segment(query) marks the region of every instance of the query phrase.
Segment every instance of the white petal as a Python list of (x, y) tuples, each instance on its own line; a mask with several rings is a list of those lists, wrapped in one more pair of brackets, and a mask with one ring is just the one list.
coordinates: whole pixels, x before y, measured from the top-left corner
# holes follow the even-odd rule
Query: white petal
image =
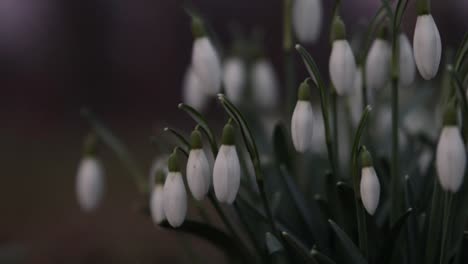
[(360, 191), (363, 204), (366, 210), (370, 215), (374, 214), (379, 203), (380, 195), (380, 184), (377, 176), (375, 171), (373, 167), (363, 167), (362, 170), (360, 187)]
[(217, 199), (221, 202), (232, 203), (235, 199), (239, 188), (240, 182), (240, 166), (238, 157), (237, 152), (235, 146), (222, 145), (219, 150), (218, 155), (216, 158), (213, 173), (213, 184), (215, 192)]
[(442, 187), (445, 191), (457, 192), (460, 188), (462, 184), (464, 176), (466, 164), (466, 154), (465, 149), (459, 128), (456, 126), (445, 126), (442, 131), (437, 148), (436, 159), (436, 166), (439, 180)]
[(152, 219), (155, 224), (159, 224), (163, 221), (165, 220), (164, 205), (164, 188), (162, 184), (156, 184), (153, 189), (150, 200), (150, 210)]
[(316, 41), (320, 35), (321, 28), (322, 24), (322, 5), (321, 0), (295, 0), (292, 12), (293, 12), (293, 25), (296, 35), (300, 42), (308, 43), (312, 43)]
[(415, 29), (413, 42), (414, 56), (417, 67), (421, 75), (424, 79), (429, 80), (435, 77), (438, 71), (441, 58), (441, 38), (437, 27), (432, 16), (433, 15), (422, 15), (418, 16)]
[(322, 112), (320, 107), (316, 107), (315, 113), (313, 115), (313, 131), (311, 137), (311, 143), (312, 147), (311, 149), (314, 153), (321, 154), (325, 153), (326, 151), (325, 129), (324, 124)]
[(267, 109), (271, 109), (276, 107), (278, 103), (279, 82), (275, 73), (273, 66), (271, 62), (265, 59), (261, 59), (253, 65), (251, 79), (252, 77), (252, 84), (253, 98), (260, 108)]
[(413, 83), (415, 74), (415, 68), (416, 68), (414, 60), (413, 51), (411, 44), (407, 36), (403, 33), (399, 35), (399, 47), (400, 51), (399, 56), (399, 65), (400, 69), (399, 73), (400, 85), (407, 86)]
[(211, 181), (211, 172), (208, 160), (203, 149), (194, 149), (190, 151), (186, 169), (188, 186), (193, 196), (196, 200), (203, 200), (207, 193), (208, 193)]
[(332, 50), (329, 63), (329, 71), (332, 82), (336, 90), (339, 95), (345, 95), (349, 93), (353, 88), (354, 81), (356, 70), (356, 65), (353, 53), (349, 44), (347, 40), (337, 40), (333, 42)]
[(166, 175), (168, 171), (167, 165), (168, 157), (169, 159), (168, 155), (160, 155), (162, 156), (157, 156), (153, 161), (150, 170), (148, 180), (148, 186), (152, 186), (155, 184), (156, 180), (156, 178), (155, 178), (158, 171), (162, 171)]
[(246, 72), (244, 62), (239, 58), (234, 57), (226, 60), (224, 64), (223, 72), (223, 76), (225, 92), (227, 96), (231, 101), (235, 103), (239, 103), (244, 93), (245, 84), (246, 76)]
[(310, 149), (312, 141), (313, 125), (313, 120), (314, 120), (312, 108), (310, 102), (306, 101), (298, 101), (294, 110), (292, 117), (291, 126), (291, 130), (292, 140), (296, 150), (299, 152), (304, 152), (309, 149)]
[(391, 48), (388, 42), (382, 39), (377, 38), (374, 41), (369, 51), (366, 62), (366, 82), (368, 89), (375, 89), (373, 90), (381, 89), (385, 85), (388, 80), (390, 75), (391, 57)]
[(186, 104), (191, 106), (197, 110), (202, 112), (206, 107), (209, 98), (207, 94), (203, 90), (202, 84), (197, 74), (193, 71), (193, 67), (189, 66), (189, 67), (186, 71), (184, 78), (183, 87), (183, 100)]
[(215, 49), (208, 37), (201, 37), (203, 38), (198, 38), (194, 41), (192, 55), (192, 64), (194, 71), (198, 76), (202, 84), (202, 88), (205, 93), (209, 95), (215, 95), (220, 92), (221, 78), (221, 65), (219, 57)]
[(98, 207), (102, 199), (104, 192), (104, 172), (103, 167), (100, 161), (93, 157), (87, 157), (82, 160), (79, 166), (77, 174), (76, 185), (76, 190), (78, 202), (83, 211), (92, 211)]
[(186, 214), (187, 208), (187, 198), (185, 188), (183, 181), (182, 176), (180, 172), (169, 172), (166, 179), (164, 186), (164, 197), (163, 202), (164, 212), (167, 219), (169, 223), (172, 227), (176, 227), (180, 226), (184, 222)]

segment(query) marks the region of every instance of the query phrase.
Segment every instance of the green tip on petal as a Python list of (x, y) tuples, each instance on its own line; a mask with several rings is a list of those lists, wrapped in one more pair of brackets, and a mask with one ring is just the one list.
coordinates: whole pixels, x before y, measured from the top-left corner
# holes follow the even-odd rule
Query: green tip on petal
[(202, 19), (197, 16), (192, 16), (192, 32), (193, 36), (195, 39), (203, 37), (206, 35), (205, 29)]
[(89, 156), (95, 156), (97, 151), (97, 145), (98, 139), (96, 134), (92, 132), (91, 131), (86, 137), (84, 141), (84, 147), (83, 151), (84, 155)]
[(418, 16), (421, 15), (426, 15), (431, 13), (431, 11), (430, 0), (418, 0), (417, 3), (417, 12)]
[(180, 170), (179, 164), (178, 161), (177, 150), (176, 148), (170, 156), (169, 155), (168, 164), (168, 168), (169, 172), (179, 172)]
[(232, 124), (229, 123), (224, 126), (223, 131), (222, 138), (222, 142), (221, 140), (222, 145), (234, 145), (235, 141), (235, 135), (234, 128)]
[(457, 124), (457, 113), (456, 109), (452, 103), (450, 103), (450, 104), (446, 106), (446, 108), (444, 112), (443, 122), (444, 126), (456, 126)]
[(158, 170), (157, 172), (156, 170), (155, 179), (155, 183), (158, 184), (163, 184), (165, 180), (165, 172), (162, 170)]
[(202, 146), (202, 141), (201, 132), (200, 134), (199, 130), (195, 129), (191, 134), (191, 149), (201, 149), (203, 145)]
[(388, 24), (387, 22), (383, 24), (380, 28), (377, 34), (377, 38), (384, 39), (384, 40), (388, 39), (389, 33), (389, 29)]
[(332, 41), (346, 39), (346, 28), (344, 23), (340, 16), (335, 16), (334, 20), (333, 18), (332, 29)]
[(364, 147), (363, 146), (360, 154), (361, 162), (361, 166), (364, 167), (369, 167), (373, 166), (372, 157), (369, 151)]
[(309, 84), (310, 78), (308, 78), (302, 82), (299, 88), (298, 93), (298, 100), (303, 101), (309, 101), (311, 97), (310, 86)]

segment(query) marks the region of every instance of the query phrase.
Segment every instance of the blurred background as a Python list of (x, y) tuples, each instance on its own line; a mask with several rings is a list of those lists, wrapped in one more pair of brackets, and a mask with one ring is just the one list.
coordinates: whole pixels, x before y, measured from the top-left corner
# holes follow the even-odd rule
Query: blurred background
[[(102, 207), (95, 213), (87, 214), (80, 212), (76, 201), (74, 184), (77, 165), (81, 157), (81, 143), (89, 128), (78, 112), (82, 106), (89, 106), (120, 137), (125, 141), (143, 169), (148, 170), (157, 152), (149, 143), (149, 136), (161, 134), (160, 127), (170, 124), (185, 128), (193, 125), (185, 115), (176, 108), (181, 99), (181, 90), (183, 75), (190, 61), (192, 40), (189, 17), (183, 12), (181, 1), (147, 0), (0, 0), (0, 164), (2, 179), (0, 186), (0, 254), (1, 258), (18, 257), (18, 263), (157, 263), (187, 263), (191, 263), (181, 244), (182, 240), (191, 242), (202, 259), (215, 263), (225, 262), (223, 255), (212, 246), (194, 238), (179, 236), (154, 226), (149, 218), (133, 210), (139, 196), (131, 179), (112, 153), (106, 149), (101, 152), (107, 175), (107, 191)], [(266, 53), (272, 60), (279, 77), (283, 82), (282, 25), (282, 0), (241, 0), (235, 1), (193, 0), (194, 5), (212, 25), (225, 47), (233, 39), (229, 29), (234, 21), (242, 31), (249, 32), (254, 28), (263, 28)], [(433, 0), (433, 13), (445, 45), (457, 47), (468, 27), (468, 0)], [(361, 30), (371, 18), (381, 2), (377, 0), (348, 0), (343, 3), (343, 17), (351, 32)], [(308, 48), (326, 74), (329, 49), (328, 35), (332, 1), (324, 1), (324, 25), (319, 43)], [(415, 1), (411, 1), (404, 22), (404, 28), (411, 40), (415, 21)], [(297, 76), (302, 79), (306, 74), (297, 55)]]

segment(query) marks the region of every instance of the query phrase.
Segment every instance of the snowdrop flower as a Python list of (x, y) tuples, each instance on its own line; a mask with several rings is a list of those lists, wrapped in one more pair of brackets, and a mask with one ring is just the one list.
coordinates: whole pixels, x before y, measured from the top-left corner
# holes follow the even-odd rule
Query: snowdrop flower
[(321, 28), (322, 24), (322, 5), (321, 0), (295, 0), (294, 3), (292, 13), (292, 19), (293, 27), (297, 37), (300, 42), (308, 43), (312, 43), (316, 41), (320, 35)]
[(211, 179), (211, 171), (209, 163), (206, 155), (203, 149), (202, 140), (200, 132), (197, 129), (192, 132), (191, 137), (191, 149), (190, 151), (186, 169), (188, 186), (193, 196), (196, 200), (201, 200), (205, 197), (209, 190)]
[(203, 92), (203, 85), (199, 78), (195, 73), (192, 66), (189, 66), (185, 73), (183, 84), (183, 88), (182, 95), (184, 103), (191, 106), (197, 110), (201, 112), (205, 109), (209, 100), (209, 96)]
[(457, 118), (456, 111), (452, 105), (446, 111), (444, 117), (444, 126), (441, 133), (437, 147), (436, 156), (436, 166), (439, 182), (444, 190), (454, 193), (458, 192), (463, 182), (466, 166), (466, 154), (464, 145), (460, 131), (457, 125)]
[(245, 84), (246, 78), (246, 72), (245, 65), (241, 58), (233, 57), (226, 60), (224, 64), (223, 71), (223, 77), (225, 92), (227, 96), (232, 102), (236, 103), (240, 102), (244, 93)]
[(323, 117), (322, 112), (320, 107), (319, 106), (315, 108), (315, 112), (313, 116), (314, 120), (313, 121), (313, 131), (311, 136), (312, 146), (312, 151), (317, 154), (322, 154), (326, 153), (326, 143), (325, 130)]
[(311, 148), (313, 128), (313, 114), (312, 107), (310, 101), (310, 88), (308, 82), (312, 80), (306, 79), (300, 86), (298, 93), (298, 100), (296, 105), (292, 116), (291, 127), (291, 131), (292, 139), (295, 149), (299, 152), (304, 152)]
[(420, 74), (424, 79), (429, 80), (435, 77), (438, 71), (441, 58), (442, 47), (440, 33), (430, 12), (429, 1), (418, 1), (418, 17), (416, 23), (414, 34), (413, 45), (415, 62)]
[(231, 203), (235, 200), (240, 184), (240, 167), (239, 160), (234, 142), (234, 127), (229, 123), (225, 125), (223, 130), (222, 143), (215, 161), (213, 173), (213, 184), (216, 197), (220, 202)]
[(269, 60), (265, 59), (260, 59), (256, 61), (252, 67), (252, 72), (251, 76), (252, 80), (252, 88), (253, 98), (260, 108), (265, 109), (272, 109), (276, 107), (278, 103), (279, 82), (272, 64)]
[(361, 164), (362, 168), (361, 175), (360, 190), (361, 198), (364, 206), (366, 210), (370, 215), (374, 215), (379, 203), (380, 195), (380, 184), (375, 170), (372, 164), (372, 159), (370, 153), (364, 147), (361, 153)]
[(161, 223), (166, 219), (164, 211), (164, 188), (163, 186), (164, 180), (166, 173), (162, 170), (161, 170), (157, 172), (155, 176), (155, 180), (156, 184), (155, 184), (151, 193), (150, 202), (150, 211), (152, 219), (155, 224), (159, 224)]
[(390, 74), (391, 60), (391, 49), (390, 45), (387, 40), (385, 40), (387, 28), (383, 27), (378, 37), (373, 42), (368, 54), (365, 67), (366, 67), (366, 84), (369, 89), (376, 90), (380, 89), (384, 87), (389, 78)]
[(201, 19), (196, 17), (192, 19), (192, 31), (195, 39), (193, 44), (192, 53), (192, 64), (194, 72), (197, 74), (202, 84), (202, 88), (203, 92), (209, 95), (215, 95), (220, 92), (222, 74), (221, 69), (221, 63), (217, 52), (211, 41), (206, 34)]
[(332, 38), (333, 40), (332, 49), (329, 62), (329, 71), (332, 82), (338, 95), (345, 95), (349, 94), (352, 89), (354, 81), (356, 70), (356, 65), (354, 56), (351, 47), (346, 39), (346, 35), (345, 26), (343, 22), (340, 17), (335, 17), (333, 24), (333, 32)]
[(177, 150), (173, 150), (175, 151), (170, 155), (168, 162), (168, 172), (163, 189), (163, 203), (164, 213), (169, 223), (173, 227), (179, 227), (184, 222), (187, 210), (187, 197), (185, 188), (180, 170), (178, 163)]
[(404, 86), (408, 86), (413, 83), (415, 74), (416, 67), (415, 64), (411, 44), (407, 36), (403, 32), (399, 36), (399, 75), (400, 85)]
[(92, 211), (98, 207), (101, 201), (104, 194), (104, 170), (100, 160), (96, 158), (94, 154), (90, 154), (83, 158), (83, 159), (79, 165), (77, 174), (76, 183), (76, 189), (77, 199), (80, 206), (83, 210), (88, 212)]

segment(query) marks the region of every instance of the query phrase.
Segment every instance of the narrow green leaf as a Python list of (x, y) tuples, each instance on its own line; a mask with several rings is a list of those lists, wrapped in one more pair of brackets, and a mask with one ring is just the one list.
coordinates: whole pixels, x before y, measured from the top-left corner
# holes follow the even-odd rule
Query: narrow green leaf
[(318, 264), (314, 258), (310, 255), (308, 250), (306, 246), (301, 243), (301, 242), (294, 238), (286, 232), (282, 232), (282, 235), (287, 244), (300, 256), (302, 257), (305, 263), (312, 264)]
[(331, 224), (332, 229), (338, 238), (353, 264), (365, 264), (367, 263), (364, 257), (360, 251), (357, 247), (341, 228), (334, 222), (331, 220), (329, 220), (330, 226)]
[(315, 249), (312, 249), (311, 251), (311, 255), (316, 259), (319, 264), (336, 264), (336, 262), (331, 259), (327, 256), (323, 254)]
[(265, 235), (265, 241), (267, 248), (269, 256), (270, 254), (271, 263), (276, 264), (285, 264), (289, 263), (287, 257), (285, 250), (283, 246), (279, 240), (272, 234), (268, 232)]
[(190, 144), (188, 140), (179, 132), (174, 129), (167, 127), (163, 129), (165, 130), (163, 131), (171, 133), (176, 138), (180, 141), (185, 148), (185, 150), (190, 150)]
[(468, 104), (463, 84), (458, 74), (451, 65), (447, 65), (447, 69), (451, 76), (457, 92), (458, 100), (461, 104), (462, 111), (465, 118), (468, 117)]
[(404, 214), (397, 219), (394, 225), (390, 230), (389, 234), (387, 235), (386, 236), (384, 245), (381, 250), (378, 258), (378, 262), (376, 263), (383, 263), (383, 264), (391, 262), (391, 258), (394, 251), (395, 245), (397, 244), (399, 235), (403, 229), (404, 225), (409, 217), (413, 210), (412, 208), (409, 208)]
[(460, 70), (461, 67), (468, 53), (468, 33), (466, 33), (463, 39), (461, 44), (458, 49), (455, 58), (455, 69), (456, 71)]
[[(399, 0), (396, 7), (395, 15), (393, 23), (393, 26), (395, 30), (395, 32), (399, 32), (399, 30), (402, 20), (404, 13), (407, 7), (409, 1), (407, 0)], [(397, 37), (396, 35), (395, 37)]]
[(426, 256), (424, 263), (429, 264), (437, 263), (436, 262), (439, 258), (440, 241), (441, 237), (442, 215), (443, 210), (442, 203), (442, 192), (441, 188), (438, 183), (436, 177), (434, 177), (434, 190), (432, 196), (432, 203), (429, 214), (429, 225), (426, 238), (427, 244), (425, 248)]
[(294, 157), (294, 153), (291, 149), (290, 144), (288, 144), (288, 134), (286, 129), (283, 124), (278, 123), (275, 127), (273, 135), (273, 140), (275, 157), (278, 164), (283, 164), (287, 167), (288, 171), (293, 171), (293, 163), (292, 158)]

